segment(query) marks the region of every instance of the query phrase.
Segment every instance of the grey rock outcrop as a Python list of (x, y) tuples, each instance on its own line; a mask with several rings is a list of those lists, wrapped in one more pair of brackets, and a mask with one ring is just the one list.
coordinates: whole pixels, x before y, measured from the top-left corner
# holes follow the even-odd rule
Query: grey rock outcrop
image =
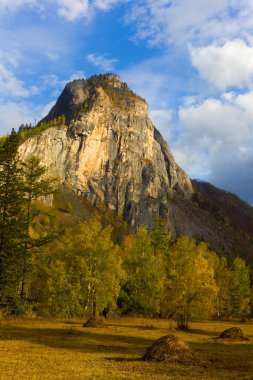
[(148, 107), (146, 101), (135, 94), (115, 75), (103, 75), (93, 77), (87, 80), (75, 80), (67, 85), (55, 105), (43, 121), (48, 121), (65, 113), (66, 119), (66, 124), (58, 127), (52, 127), (24, 142), (20, 147), (20, 154), (24, 159), (30, 155), (38, 156), (51, 174), (58, 177), (60, 183), (69, 187), (77, 194), (86, 197), (94, 206), (101, 206), (123, 216), (129, 225), (133, 229), (142, 224), (150, 228), (156, 215), (160, 215), (168, 224), (173, 219), (171, 205), (173, 199), (190, 199), (193, 191), (190, 179), (182, 169), (177, 165), (166, 143), (160, 134), (155, 128), (148, 115)]

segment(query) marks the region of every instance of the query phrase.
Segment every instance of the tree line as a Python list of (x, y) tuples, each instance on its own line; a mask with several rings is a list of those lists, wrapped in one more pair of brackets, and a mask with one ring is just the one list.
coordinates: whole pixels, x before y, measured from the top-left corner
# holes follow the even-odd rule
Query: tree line
[(3, 312), (8, 313), (47, 316), (68, 317), (90, 315), (97, 316), (105, 310), (116, 311), (121, 314), (128, 314), (174, 318), (184, 325), (192, 318), (213, 318), (217, 319), (248, 316), (252, 311), (252, 290), (250, 280), (250, 270), (243, 259), (236, 257), (220, 257), (203, 242), (199, 242), (188, 236), (180, 236), (176, 240), (172, 240), (161, 219), (157, 218), (151, 231), (147, 231), (145, 227), (140, 227), (135, 234), (127, 233), (116, 242), (112, 225), (99, 216), (85, 222), (75, 223), (62, 232), (56, 230), (54, 221), (49, 217), (44, 216), (38, 200), (55, 192), (56, 180), (48, 176), (45, 169), (36, 157), (31, 157), (24, 163), (18, 156), (19, 135), (13, 130), (0, 147), (0, 307)]
[(43, 120), (36, 125), (28, 124), (23, 124), (20, 126), (18, 131), (20, 143), (28, 139), (29, 138), (39, 134), (45, 130), (52, 127), (65, 125), (66, 121), (66, 119), (65, 115), (60, 115), (58, 117), (48, 121), (43, 121)]

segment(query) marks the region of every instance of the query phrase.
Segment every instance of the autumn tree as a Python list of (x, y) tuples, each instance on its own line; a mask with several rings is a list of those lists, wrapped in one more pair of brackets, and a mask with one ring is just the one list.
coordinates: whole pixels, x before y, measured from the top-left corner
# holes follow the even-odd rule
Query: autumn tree
[(227, 258), (223, 257), (219, 258), (216, 254), (213, 261), (214, 266), (215, 276), (215, 280), (217, 288), (217, 291), (215, 305), (215, 317), (218, 319), (227, 318), (231, 316), (231, 307), (230, 286), (231, 278), (232, 274), (228, 265)]
[(249, 269), (246, 264), (244, 260), (238, 257), (232, 261), (230, 268), (231, 272), (230, 283), (230, 292), (231, 312), (233, 316), (244, 316), (250, 313), (250, 278)]
[(214, 270), (208, 257), (208, 247), (204, 242), (198, 243), (193, 239), (187, 236), (183, 236), (178, 238), (176, 242), (172, 245), (169, 260), (170, 272), (167, 280), (162, 307), (162, 311), (163, 315), (177, 318), (187, 322), (191, 318), (195, 316), (202, 317), (210, 317), (214, 311), (214, 302), (217, 290), (214, 275)]
[(133, 312), (142, 313), (145, 315), (153, 315), (160, 312), (160, 299), (162, 298), (165, 275), (164, 263), (163, 256), (160, 251), (155, 252), (149, 235), (144, 227), (140, 227), (135, 235), (127, 237), (124, 242), (124, 260), (126, 272), (127, 274), (126, 281), (122, 289), (119, 305), (123, 308), (125, 312)]
[(68, 316), (88, 314), (96, 316), (106, 307), (116, 308), (116, 300), (120, 290), (120, 284), (121, 280), (124, 275), (121, 265), (122, 262), (118, 247), (114, 244), (111, 238), (112, 227), (108, 226), (104, 228), (99, 219), (96, 218), (88, 222), (83, 222), (67, 232), (61, 243), (53, 249), (49, 250), (45, 255), (40, 256), (38, 264), (39, 269), (37, 280), (33, 280), (38, 282), (38, 277), (42, 278), (43, 287), (43, 291), (38, 298), (41, 299), (39, 308), (52, 315)]

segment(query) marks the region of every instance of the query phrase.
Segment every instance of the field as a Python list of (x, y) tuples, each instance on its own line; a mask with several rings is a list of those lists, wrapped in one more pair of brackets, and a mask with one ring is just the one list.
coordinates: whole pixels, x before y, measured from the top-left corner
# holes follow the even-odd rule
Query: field
[[(37, 379), (49, 380), (106, 379), (149, 380), (189, 379), (210, 380), (228, 379), (253, 380), (253, 374), (253, 323), (242, 324), (234, 322), (195, 322), (191, 324), (191, 329), (187, 332), (171, 331), (172, 325), (170, 321), (166, 320), (152, 319), (125, 318), (117, 320), (108, 320), (104, 328), (82, 328), (82, 321), (75, 320), (69, 321), (20, 320), (16, 319), (0, 321), (0, 379), (20, 379), (24, 380)], [(168, 365), (160, 363), (151, 363), (138, 360), (153, 341), (169, 333), (173, 333), (189, 343), (193, 350), (214, 360), (208, 367)], [(252, 341), (240, 343), (226, 343), (212, 339), (225, 329), (232, 326), (237, 326), (243, 329), (244, 334), (248, 336)]]

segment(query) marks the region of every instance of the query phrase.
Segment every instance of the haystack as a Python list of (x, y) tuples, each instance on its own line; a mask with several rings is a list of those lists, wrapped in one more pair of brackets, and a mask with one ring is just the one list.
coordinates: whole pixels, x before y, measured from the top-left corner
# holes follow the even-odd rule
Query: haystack
[(245, 337), (241, 329), (237, 327), (232, 327), (228, 329), (227, 329), (220, 334), (220, 336), (216, 339), (221, 339), (231, 341), (249, 341), (249, 338)]
[(142, 360), (149, 361), (162, 362), (179, 364), (190, 365), (205, 365), (206, 361), (197, 354), (192, 351), (186, 342), (175, 336), (171, 334), (162, 337), (154, 342), (152, 346), (148, 348), (145, 354), (142, 358)]
[(104, 319), (99, 317), (90, 317), (83, 325), (83, 327), (89, 327), (96, 328), (103, 327), (105, 326)]

